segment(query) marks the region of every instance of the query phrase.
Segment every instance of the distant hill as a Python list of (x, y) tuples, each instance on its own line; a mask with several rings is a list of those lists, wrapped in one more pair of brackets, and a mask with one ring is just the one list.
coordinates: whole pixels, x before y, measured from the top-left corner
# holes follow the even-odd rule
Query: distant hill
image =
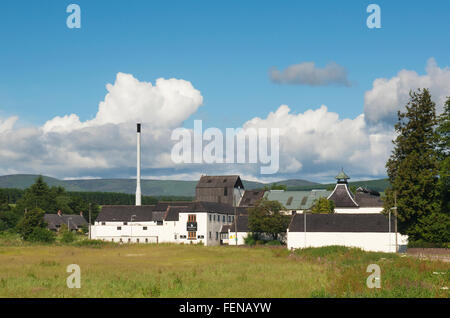
[[(67, 191), (110, 192), (128, 193), (130, 194), (135, 193), (136, 183), (134, 179), (97, 179), (75, 180), (62, 180), (46, 176), (44, 176), (44, 181), (51, 186), (63, 186)], [(195, 191), (196, 181), (162, 180), (149, 180), (143, 179), (141, 183), (142, 194), (150, 196), (195, 196)], [(24, 189), (33, 184), (38, 176), (30, 174), (18, 174), (10, 175), (0, 176), (0, 188), (13, 188)], [(276, 182), (279, 185), (285, 185), (291, 190), (325, 189), (335, 184), (321, 184), (305, 180), (297, 179), (291, 179), (289, 180), (283, 180)], [(384, 191), (388, 184), (387, 179), (353, 182), (349, 183), (359, 186), (364, 185), (378, 191)], [(243, 180), (245, 189), (258, 189), (266, 186), (270, 186), (270, 183), (267, 184), (258, 182)]]
[[(361, 186), (369, 188), (375, 190), (379, 192), (384, 192), (386, 188), (390, 186), (388, 179), (377, 179), (375, 180), (369, 180), (357, 181), (349, 182), (349, 187), (354, 186), (359, 187)], [(324, 189), (334, 189), (335, 185), (335, 183), (331, 183), (333, 184), (322, 184), (311, 186), (301, 186), (289, 187), (289, 190), (301, 190)]]

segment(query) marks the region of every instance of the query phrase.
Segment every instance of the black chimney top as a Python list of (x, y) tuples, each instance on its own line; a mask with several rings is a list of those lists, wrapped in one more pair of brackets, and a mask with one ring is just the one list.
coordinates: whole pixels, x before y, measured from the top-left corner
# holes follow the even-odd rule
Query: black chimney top
[(141, 125), (139, 122), (137, 125), (137, 132), (140, 133), (141, 131)]

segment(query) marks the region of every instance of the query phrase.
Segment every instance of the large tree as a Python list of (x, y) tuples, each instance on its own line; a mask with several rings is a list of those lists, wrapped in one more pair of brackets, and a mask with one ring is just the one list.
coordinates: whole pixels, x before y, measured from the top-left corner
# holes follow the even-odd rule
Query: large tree
[(286, 232), (290, 220), (289, 216), (284, 215), (280, 212), (285, 209), (282, 204), (277, 201), (271, 201), (263, 198), (253, 207), (249, 209), (249, 228), (250, 232), (257, 234), (266, 234), (271, 235), (273, 240), (277, 240), (279, 235)]
[(407, 235), (411, 241), (425, 239), (424, 230), (424, 223), (429, 216), (434, 215), (440, 211), (440, 196), (438, 184), (438, 166), (438, 157), (436, 149), (437, 137), (435, 129), (437, 122), (435, 106), (428, 89), (410, 92), (410, 99), (404, 112), (398, 111), (398, 121), (395, 127), (397, 137), (393, 142), (395, 146), (386, 166), (391, 186), (386, 192), (385, 209), (386, 213), (393, 206), (396, 197), (399, 232)]

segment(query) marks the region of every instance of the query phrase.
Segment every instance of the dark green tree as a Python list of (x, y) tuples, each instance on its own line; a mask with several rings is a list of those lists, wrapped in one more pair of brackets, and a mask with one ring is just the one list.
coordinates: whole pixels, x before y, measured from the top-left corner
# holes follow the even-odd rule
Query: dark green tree
[(408, 235), (411, 241), (424, 239), (426, 230), (423, 226), (423, 219), (439, 211), (438, 168), (438, 161), (436, 149), (437, 136), (435, 130), (437, 121), (434, 101), (433, 103), (428, 89), (420, 89), (416, 92), (410, 92), (410, 99), (406, 106), (406, 111), (398, 113), (398, 121), (394, 128), (398, 135), (394, 141), (394, 149), (386, 165), (391, 187), (386, 190), (385, 213), (394, 205), (394, 201), (396, 196), (398, 220), (398, 228), (400, 233)]
[(271, 201), (263, 198), (253, 207), (249, 209), (249, 228), (250, 232), (258, 234), (266, 234), (271, 235), (273, 240), (277, 240), (280, 234), (285, 233), (290, 221), (290, 217), (279, 213), (285, 209), (282, 204), (277, 201)]
[(334, 202), (330, 200), (326, 200), (328, 199), (326, 197), (322, 197), (320, 198), (315, 200), (310, 212), (313, 213), (334, 213)]
[(39, 208), (35, 208), (30, 210), (26, 211), (24, 217), (20, 221), (17, 226), (17, 231), (21, 236), (24, 240), (28, 240), (33, 232), (37, 228), (46, 228), (46, 224), (44, 220), (44, 216), (45, 212)]

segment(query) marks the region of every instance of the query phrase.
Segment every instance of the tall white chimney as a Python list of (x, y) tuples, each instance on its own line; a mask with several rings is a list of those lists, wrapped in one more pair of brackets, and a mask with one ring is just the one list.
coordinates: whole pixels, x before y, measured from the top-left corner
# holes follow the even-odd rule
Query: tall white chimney
[(140, 183), (141, 179), (140, 171), (141, 159), (140, 147), (141, 125), (140, 123), (137, 123), (137, 175), (136, 182), (137, 180), (136, 187), (136, 198), (135, 202), (136, 206), (141, 206), (141, 187)]

